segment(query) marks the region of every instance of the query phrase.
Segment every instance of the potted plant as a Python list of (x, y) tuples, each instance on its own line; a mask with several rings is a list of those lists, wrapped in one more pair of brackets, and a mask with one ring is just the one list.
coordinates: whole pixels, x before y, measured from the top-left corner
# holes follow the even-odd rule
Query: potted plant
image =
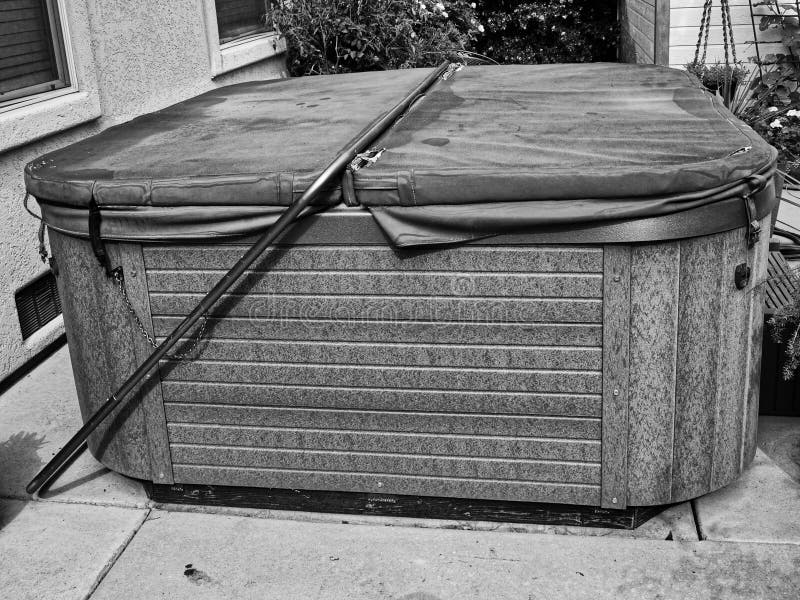
[(747, 79), (749, 72), (741, 63), (724, 64), (719, 62), (709, 65), (701, 61), (693, 61), (683, 66), (687, 71), (695, 76), (706, 89), (721, 96), (725, 105), (730, 107), (731, 102), (735, 97), (740, 84)]

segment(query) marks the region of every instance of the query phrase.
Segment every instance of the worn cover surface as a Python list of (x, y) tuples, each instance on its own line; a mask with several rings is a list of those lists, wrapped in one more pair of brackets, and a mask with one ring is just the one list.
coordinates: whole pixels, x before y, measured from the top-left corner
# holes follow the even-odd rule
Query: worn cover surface
[[(773, 170), (777, 152), (682, 71), (653, 66), (617, 64), (466, 67), (433, 87), (375, 146), (387, 148), (375, 165), (355, 172), (352, 185), (357, 202), (369, 209), (392, 241), (399, 245), (443, 243), (560, 224), (618, 221), (673, 214), (740, 197), (764, 185)], [(277, 206), (288, 205), (352, 138), (400, 99), (430, 72), (423, 69), (241, 84), (220, 89), (127, 123), (32, 162), (26, 169), (27, 190), (39, 199), (50, 225), (81, 235), (84, 210), (93, 196), (107, 217), (103, 236), (119, 239), (172, 239), (251, 233), (273, 221)], [(342, 201), (342, 189), (333, 187), (318, 203), (331, 206)], [(758, 217), (767, 212), (766, 202), (760, 202)], [(709, 233), (719, 230), (709, 221)]]

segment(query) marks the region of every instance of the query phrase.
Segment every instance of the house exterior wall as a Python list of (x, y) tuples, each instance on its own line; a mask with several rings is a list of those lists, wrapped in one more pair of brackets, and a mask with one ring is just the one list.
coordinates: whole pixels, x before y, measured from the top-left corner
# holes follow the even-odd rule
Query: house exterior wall
[(22, 204), (24, 193), (23, 169), (25, 164), (42, 154), (82, 139), (113, 125), (162, 108), (217, 87), (243, 81), (286, 76), (283, 58), (284, 43), (273, 34), (219, 48), (212, 0), (141, 0), (135, 3), (124, 0), (61, 0), (59, 4), (68, 34), (67, 44), (74, 86), (40, 97), (40, 101), (0, 108), (0, 265), (0, 381), (63, 333), (63, 321), (58, 318), (26, 340), (22, 340), (14, 298), (14, 292), (45, 271), (36, 251), (38, 223), (24, 211)]
[[(625, 62), (666, 64), (679, 68), (694, 59), (703, 10), (704, 0), (620, 0), (618, 10), (621, 27), (621, 38), (620, 59)], [(758, 50), (762, 57), (766, 54), (784, 52), (780, 31), (774, 28), (764, 31), (758, 29), (760, 15), (770, 14), (770, 8), (762, 6), (753, 6), (755, 19), (751, 19), (751, 3), (747, 0), (729, 0), (734, 41), (738, 60), (746, 63), (757, 56), (755, 40), (758, 39)], [(706, 63), (725, 62), (725, 46), (722, 27), (721, 0), (715, 0), (712, 4), (711, 28), (706, 59)]]
[[(693, 60), (697, 43), (699, 28), (703, 12), (704, 0), (670, 0), (669, 61), (671, 66), (680, 67)], [(763, 32), (758, 30), (759, 16), (755, 17), (755, 31), (751, 17), (751, 9), (749, 0), (729, 0), (735, 45), (738, 59), (745, 62), (756, 55), (754, 40), (758, 39), (761, 55), (783, 51), (780, 32), (774, 28)], [(707, 63), (724, 62), (724, 42), (721, 17), (721, 1), (713, 1), (710, 36), (709, 34)], [(755, 6), (755, 15), (768, 14), (768, 8)]]
[(624, 0), (619, 3), (619, 18), (621, 26), (621, 59), (625, 62), (644, 64), (667, 64), (669, 51), (668, 45), (669, 21), (670, 14), (669, 0)]

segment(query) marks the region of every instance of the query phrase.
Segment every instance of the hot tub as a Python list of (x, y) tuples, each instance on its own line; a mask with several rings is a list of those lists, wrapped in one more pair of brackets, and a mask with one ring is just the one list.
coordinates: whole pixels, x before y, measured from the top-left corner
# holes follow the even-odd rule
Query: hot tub
[[(158, 483), (325, 490), (627, 507), (666, 504), (700, 496), (734, 481), (755, 454), (762, 310), (776, 152), (682, 72), (659, 67), (601, 64), (528, 67), (468, 67), (439, 82), (386, 134), (358, 170), (350, 170), (224, 297), (178, 349), (122, 409), (90, 438), (90, 451), (106, 466), (125, 475)], [(33, 162), (26, 169), (27, 190), (39, 201), (53, 253), (80, 403), (85, 419), (136, 368), (165, 337), (344, 144), (427, 74), (427, 69), (242, 84), (217, 90), (114, 128)], [(110, 270), (122, 268), (124, 285), (107, 276), (97, 255)]]

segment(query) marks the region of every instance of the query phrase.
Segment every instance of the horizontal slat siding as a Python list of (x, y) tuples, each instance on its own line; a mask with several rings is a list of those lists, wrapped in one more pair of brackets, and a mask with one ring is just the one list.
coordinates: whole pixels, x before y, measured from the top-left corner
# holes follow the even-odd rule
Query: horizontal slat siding
[(168, 403), (165, 408), (168, 422), (173, 423), (266, 426), (293, 428), (309, 428), (434, 433), (546, 437), (595, 440), (600, 438), (600, 418), (582, 418), (496, 415), (492, 414), (465, 414), (421, 412), (339, 410), (314, 408), (292, 409), (221, 405), (203, 405)]
[[(215, 308), (193, 362), (162, 362), (163, 389), (176, 481), (452, 496), (596, 503), (600, 478), (603, 252), (598, 248), (517, 247), (459, 248), (431, 251), (399, 251), (383, 246), (300, 246), (272, 250)], [(144, 247), (155, 334), (160, 341), (244, 252), (243, 246), (224, 244), (212, 247)]]
[(237, 446), (259, 448), (288, 448), (318, 450), (356, 451), (411, 454), (418, 453), (447, 456), (506, 457), (526, 457), (530, 459), (595, 462), (600, 462), (600, 442), (596, 440), (580, 440), (503, 436), (480, 436), (472, 434), (379, 432), (355, 430), (337, 430), (243, 426), (239, 425), (231, 426), (171, 423), (168, 427), (170, 439), (174, 444)]
[[(682, 66), (694, 58), (704, 0), (670, 0), (670, 65), (678, 67)], [(731, 17), (738, 58), (746, 64), (748, 58), (756, 55), (754, 44), (755, 38), (753, 30), (748, 0), (730, 0)], [(758, 27), (761, 15), (771, 14), (768, 8), (763, 6), (754, 6), (756, 29), (761, 55), (787, 51), (781, 42), (780, 30), (775, 29), (760, 31)], [(711, 28), (709, 37), (707, 63), (713, 63), (717, 61), (724, 61), (724, 51), (720, 3), (715, 1), (712, 9)]]
[(384, 474), (356, 474), (348, 472), (326, 472), (295, 470), (261, 469), (257, 468), (183, 465), (175, 463), (174, 467), (175, 481), (190, 482), (198, 481), (213, 485), (233, 485), (263, 487), (265, 482), (276, 488), (328, 490), (335, 491), (375, 491), (392, 494), (491, 499), (515, 501), (529, 501), (534, 498), (539, 502), (598, 505), (600, 501), (600, 486), (591, 484), (549, 483), (522, 481), (507, 481), (496, 479), (481, 480), (464, 478)]
[(328, 342), (315, 341), (307, 342), (221, 339), (216, 336), (203, 345), (203, 358), (209, 360), (247, 362), (307, 363), (320, 364), (333, 361), (344, 364), (367, 365), (455, 367), (474, 367), (478, 368), (599, 370), (602, 365), (602, 352), (600, 348), (505, 346), (481, 345), (384, 343), (380, 344), (344, 341)]
[(528, 414), (551, 416), (599, 417), (601, 413), (601, 396), (588, 394), (516, 393), (483, 391), (369, 388), (352, 388), (337, 386), (280, 386), (248, 383), (216, 384), (169, 381), (162, 384), (171, 402), (265, 406), (272, 407), (341, 408), (391, 410), (402, 406), (402, 410), (465, 413)]
[(655, 15), (654, 0), (629, 0), (625, 6), (625, 24), (627, 28), (627, 35), (633, 44), (636, 54), (636, 62), (651, 64), (655, 63)]
[[(540, 298), (526, 299), (452, 297), (344, 295), (327, 297), (325, 289), (320, 289), (317, 294), (299, 295), (281, 294), (225, 295), (209, 313), (216, 316), (305, 319), (347, 319), (419, 321), (460, 322), (560, 323), (601, 323), (603, 302), (599, 299), (570, 299)], [(184, 294), (155, 292), (151, 294), (151, 306), (154, 316), (187, 315), (203, 299), (204, 294)]]
[[(414, 290), (421, 296), (531, 297), (600, 298), (602, 274), (533, 274), (513, 273), (493, 274), (365, 271), (354, 273), (346, 271), (282, 271), (252, 272), (237, 282), (237, 287), (247, 289), (249, 293), (269, 293), (278, 289), (283, 294), (317, 294), (323, 289), (327, 295), (403, 295)], [(182, 293), (187, 291), (211, 288), (227, 272), (222, 270), (184, 271), (163, 271), (150, 271), (148, 278), (150, 291), (161, 293)]]
[[(602, 250), (598, 248), (550, 247), (542, 246), (534, 254), (527, 248), (511, 248), (493, 247), (485, 248), (463, 247), (424, 251), (396, 249), (385, 246), (306, 246), (298, 245), (290, 248), (280, 247), (266, 252), (264, 257), (255, 264), (254, 269), (278, 268), (289, 270), (372, 271), (377, 270), (441, 272), (481, 272), (498, 273), (502, 272), (535, 273), (555, 272), (566, 273), (602, 273)], [(171, 246), (154, 246), (146, 249), (145, 259), (148, 272), (158, 269), (228, 269), (246, 252), (248, 246), (221, 244), (217, 246), (186, 246), (177, 252)]]
[[(601, 346), (601, 324), (541, 324), (446, 322), (426, 321), (368, 321), (353, 319), (274, 319), (239, 317), (209, 318), (206, 328), (210, 337), (230, 338), (254, 340), (284, 340), (374, 342), (437, 343), (456, 344), (460, 342), (507, 345), (566, 346)], [(153, 316), (153, 322), (156, 335), (162, 337), (168, 335), (181, 321), (183, 317)]]
[(175, 462), (184, 465), (197, 465), (212, 464), (222, 466), (310, 470), (323, 472), (327, 471), (379, 473), (488, 479), (551, 482), (570, 481), (577, 483), (598, 483), (600, 466), (592, 463), (505, 458), (471, 457), (451, 457), (414, 454), (404, 454), (394, 451), (390, 453), (378, 453), (358, 451), (252, 448), (172, 444), (172, 455)]
[(566, 392), (582, 394), (601, 393), (602, 374), (594, 371), (527, 370), (418, 367), (357, 366), (332, 364), (322, 365), (303, 365), (279, 363), (248, 363), (196, 360), (189, 363), (170, 363), (163, 369), (167, 378), (194, 381), (279, 384), (288, 385), (323, 385), (334, 382), (338, 385), (349, 387), (421, 388), (436, 390), (477, 390), (500, 391)]

